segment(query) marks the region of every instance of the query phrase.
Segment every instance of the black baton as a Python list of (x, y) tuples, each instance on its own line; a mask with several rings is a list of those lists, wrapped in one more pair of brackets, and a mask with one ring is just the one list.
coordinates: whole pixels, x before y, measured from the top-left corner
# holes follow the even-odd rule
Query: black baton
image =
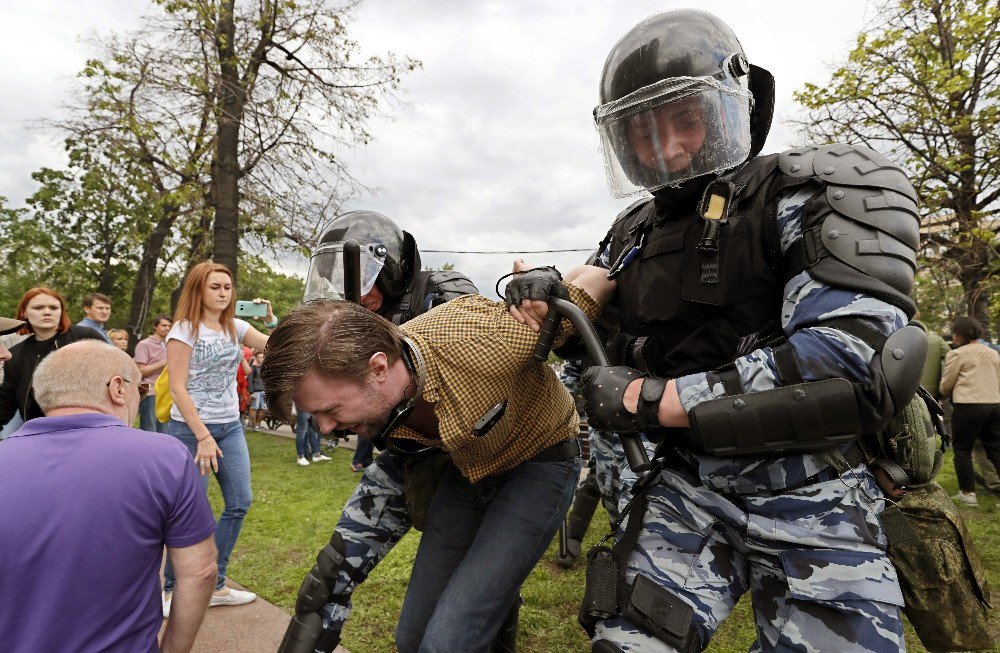
[[(608, 366), (609, 362), (600, 339), (591, 323), (582, 310), (570, 301), (556, 297), (550, 296), (548, 300), (549, 311), (541, 327), (533, 355), (535, 359), (543, 362), (547, 360), (558, 328), (560, 317), (566, 317), (574, 325), (595, 365)], [(640, 475), (651, 467), (649, 460), (638, 433), (618, 433), (623, 446), (626, 458), (631, 469)]]
[(357, 304), (361, 304), (360, 259), (360, 245), (357, 241), (351, 240), (346, 240), (343, 244), (343, 258), (345, 299)]

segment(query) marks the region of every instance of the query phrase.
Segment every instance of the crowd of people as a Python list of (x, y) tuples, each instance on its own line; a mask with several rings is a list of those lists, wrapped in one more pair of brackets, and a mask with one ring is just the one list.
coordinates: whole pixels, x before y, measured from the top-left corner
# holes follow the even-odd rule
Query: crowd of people
[[(774, 79), (766, 69), (750, 63), (730, 26), (702, 10), (675, 10), (649, 17), (620, 38), (604, 63), (595, 118), (612, 195), (642, 197), (618, 215), (589, 262), (566, 273), (517, 261), (501, 302), (487, 300), (460, 272), (423, 270), (414, 238), (382, 214), (356, 210), (332, 221), (311, 257), (304, 299), (279, 322), (268, 300), (259, 298), (266, 335), (238, 316), (232, 271), (205, 261), (188, 270), (174, 314), (154, 317), (151, 332), (128, 357), (129, 334), (107, 329), (112, 300), (96, 292), (83, 299), (83, 320), (72, 325), (62, 295), (42, 286), (25, 292), (14, 319), (0, 318), (4, 372), (0, 393), (0, 497), (0, 642), (13, 650), (154, 650), (162, 617), (168, 619), (159, 650), (189, 651), (207, 607), (251, 603), (256, 594), (226, 585), (228, 564), (252, 501), (250, 458), (245, 433), (270, 415), (295, 426), (297, 464), (322, 460), (318, 434), (354, 433), (360, 441), (351, 466), (361, 477), (301, 586), (279, 653), (332, 652), (340, 642), (354, 591), (411, 528), (422, 530), (394, 638), (400, 653), (514, 651), (521, 586), (556, 534), (574, 498), (582, 466), (576, 405), (537, 347), (542, 334), (567, 358), (594, 434), (591, 503), (602, 502), (614, 520), (615, 544), (591, 551), (580, 620), (595, 653), (692, 653), (705, 649), (740, 597), (749, 593), (758, 637), (752, 650), (902, 651), (904, 595), (889, 551), (900, 532), (884, 526), (892, 500), (914, 488), (872, 469), (864, 445), (911, 403), (920, 380), (951, 403), (959, 503), (977, 505), (973, 451), (978, 442), (992, 466), (1000, 467), (1000, 358), (972, 317), (954, 320), (950, 347), (911, 325), (919, 214), (912, 186), (899, 166), (862, 146), (833, 144), (760, 155), (773, 117)], [(214, 475), (225, 506), (216, 521), (205, 494)], [(562, 565), (579, 556), (580, 533), (572, 534)], [(574, 325), (549, 314), (555, 309), (577, 315)], [(594, 335), (578, 314), (603, 325)]]

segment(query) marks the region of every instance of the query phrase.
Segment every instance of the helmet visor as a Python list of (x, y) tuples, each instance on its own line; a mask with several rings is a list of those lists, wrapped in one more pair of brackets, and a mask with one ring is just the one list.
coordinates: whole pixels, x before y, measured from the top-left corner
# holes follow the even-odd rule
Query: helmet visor
[(616, 197), (626, 197), (668, 186), (676, 186), (691, 178), (729, 169), (745, 161), (750, 155), (750, 126), (751, 94), (738, 83), (731, 80), (724, 82), (711, 78), (676, 77), (644, 87), (620, 99), (598, 106), (594, 112), (610, 191)]
[[(304, 300), (325, 299), (342, 300), (346, 298), (344, 271), (344, 258), (343, 243), (334, 243), (321, 246), (311, 258), (306, 283)], [(360, 246), (360, 293), (362, 297), (371, 291), (384, 265), (387, 254), (387, 248), (379, 243)]]

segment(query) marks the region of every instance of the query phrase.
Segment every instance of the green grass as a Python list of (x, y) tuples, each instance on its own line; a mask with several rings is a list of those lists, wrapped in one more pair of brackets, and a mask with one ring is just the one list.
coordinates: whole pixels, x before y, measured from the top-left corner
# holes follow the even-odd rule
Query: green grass
[[(304, 467), (296, 466), (293, 440), (252, 432), (247, 434), (253, 471), (254, 500), (229, 566), (229, 576), (291, 614), (299, 585), (314, 561), (316, 553), (328, 540), (341, 509), (359, 477), (349, 470), (351, 451), (335, 449), (333, 460)], [(557, 548), (554, 542), (522, 588), (525, 604), (521, 612), (519, 649), (528, 653), (559, 653), (590, 650), (587, 638), (575, 620), (585, 583), (582, 564), (567, 572), (551, 563)], [(392, 653), (392, 637), (418, 541), (418, 534), (410, 532), (354, 594), (354, 613), (343, 636), (343, 644), (353, 653)], [(997, 500), (980, 492), (980, 507), (962, 510), (987, 569), (990, 585), (996, 588), (1000, 582), (1000, 524)], [(755, 636), (748, 600), (741, 600), (711, 643), (708, 652), (723, 653), (747, 651)], [(599, 511), (592, 522), (584, 551), (607, 532), (605, 515)], [(958, 491), (950, 456), (938, 481), (951, 493)], [(907, 623), (907, 647), (910, 652), (926, 653), (922, 647)], [(210, 497), (217, 514), (222, 509), (217, 484), (210, 483)], [(1000, 630), (1000, 623), (994, 614), (993, 624)]]

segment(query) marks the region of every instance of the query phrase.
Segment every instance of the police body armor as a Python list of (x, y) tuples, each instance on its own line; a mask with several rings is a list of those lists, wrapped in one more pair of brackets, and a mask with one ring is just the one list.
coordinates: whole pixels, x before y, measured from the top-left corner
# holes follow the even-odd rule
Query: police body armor
[[(915, 195), (902, 170), (876, 153), (861, 146), (832, 145), (755, 158), (709, 184), (701, 197), (672, 191), (673, 206), (658, 198), (637, 202), (619, 215), (605, 240), (612, 270), (634, 250), (634, 261), (620, 269), (616, 302), (621, 335), (614, 347), (625, 364), (659, 377), (672, 378), (708, 369), (710, 383), (721, 382), (728, 396), (742, 395), (763, 402), (781, 399), (779, 393), (806, 392), (820, 404), (852, 412), (834, 426), (837, 432), (820, 441), (779, 447), (763, 433), (760, 445), (743, 450), (724, 441), (714, 450), (704, 437), (688, 437), (689, 447), (721, 455), (746, 455), (763, 452), (817, 450), (853, 440), (860, 432), (876, 432), (913, 396), (923, 363), (922, 332), (911, 326), (886, 339), (845, 325), (841, 328), (872, 344), (876, 354), (873, 385), (886, 384), (889, 393), (853, 385), (842, 379), (802, 384), (797, 362), (779, 323), (784, 283), (803, 271), (824, 284), (874, 295), (912, 315), (915, 309), (910, 294), (919, 235)], [(744, 395), (732, 361), (764, 346), (772, 346), (785, 388)], [(782, 254), (776, 215), (778, 199), (810, 183), (817, 189), (802, 211), (803, 238)], [(732, 401), (714, 400), (697, 406), (692, 414), (692, 430), (711, 431), (732, 421)], [(724, 210), (707, 218), (713, 195), (723, 198)], [(790, 427), (809, 432), (811, 426), (792, 415)], [(906, 354), (900, 359), (880, 355), (883, 350)]]
[(397, 325), (405, 323), (432, 308), (463, 295), (478, 294), (478, 289), (465, 275), (453, 270), (416, 271), (404, 294), (398, 297), (386, 297), (384, 306), (377, 313)]

